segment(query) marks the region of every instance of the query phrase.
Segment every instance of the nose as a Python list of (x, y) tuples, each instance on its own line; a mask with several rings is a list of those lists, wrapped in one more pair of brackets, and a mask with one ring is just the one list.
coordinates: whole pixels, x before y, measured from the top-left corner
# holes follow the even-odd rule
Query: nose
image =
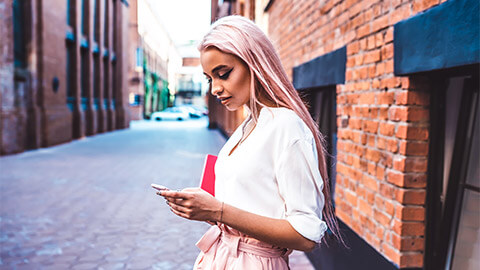
[(211, 86), (211, 91), (212, 95), (217, 96), (218, 96), (223, 92), (223, 88), (221, 84), (217, 83), (216, 84), (213, 80)]

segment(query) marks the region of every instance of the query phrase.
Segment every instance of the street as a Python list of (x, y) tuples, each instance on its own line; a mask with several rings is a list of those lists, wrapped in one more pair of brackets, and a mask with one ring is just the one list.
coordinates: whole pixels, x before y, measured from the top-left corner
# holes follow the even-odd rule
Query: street
[[(191, 269), (199, 251), (195, 243), (209, 227), (207, 223), (184, 220), (171, 213), (161, 197), (157, 196), (149, 184), (153, 182), (175, 189), (198, 186), (205, 155), (218, 153), (226, 139), (216, 130), (207, 130), (207, 119), (180, 122), (172, 121), (158, 122), (142, 121), (132, 122), (130, 129), (101, 134), (53, 147), (30, 151), (14, 155), (0, 157), (0, 269)], [(303, 253), (295, 252), (290, 258), (292, 269), (313, 269)]]

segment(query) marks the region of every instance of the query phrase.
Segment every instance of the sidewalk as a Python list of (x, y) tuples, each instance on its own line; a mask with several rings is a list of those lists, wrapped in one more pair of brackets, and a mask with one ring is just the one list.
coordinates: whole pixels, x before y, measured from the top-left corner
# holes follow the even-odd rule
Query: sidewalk
[[(150, 183), (156, 182), (175, 189), (198, 185), (205, 153), (216, 154), (226, 140), (217, 132), (206, 129), (206, 120), (196, 120), (183, 122), (134, 122), (130, 129), (103, 134), (62, 145), (0, 158), (0, 269), (191, 269), (199, 251), (194, 244), (208, 228), (209, 224), (184, 220), (174, 215), (150, 187)], [(313, 269), (303, 253), (297, 252), (290, 257), (292, 269)]]

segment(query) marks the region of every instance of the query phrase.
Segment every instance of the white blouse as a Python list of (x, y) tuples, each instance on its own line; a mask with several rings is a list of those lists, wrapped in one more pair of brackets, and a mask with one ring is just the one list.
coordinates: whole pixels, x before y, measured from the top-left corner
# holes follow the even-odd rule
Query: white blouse
[(268, 217), (288, 220), (295, 230), (308, 239), (319, 243), (327, 229), (327, 225), (322, 219), (322, 210), (324, 206), (324, 197), (322, 191), (324, 185), (318, 167), (318, 160), (315, 141), (311, 132), (304, 122), (292, 110), (284, 108), (262, 108), (259, 115), (257, 124), (249, 136), (229, 155), (231, 151), (242, 137), (242, 130), (247, 120), (242, 123), (236, 130), (220, 151), (215, 167), (216, 182), (215, 187), (215, 194), (218, 199), (228, 204), (249, 212)]

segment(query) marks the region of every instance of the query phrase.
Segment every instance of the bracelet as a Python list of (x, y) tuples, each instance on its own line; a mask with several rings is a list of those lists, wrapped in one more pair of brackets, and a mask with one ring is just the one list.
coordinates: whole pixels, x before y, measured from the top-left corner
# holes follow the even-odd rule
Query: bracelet
[(223, 218), (223, 214), (224, 202), (222, 202), (221, 213), (220, 219), (220, 223), (222, 223)]

